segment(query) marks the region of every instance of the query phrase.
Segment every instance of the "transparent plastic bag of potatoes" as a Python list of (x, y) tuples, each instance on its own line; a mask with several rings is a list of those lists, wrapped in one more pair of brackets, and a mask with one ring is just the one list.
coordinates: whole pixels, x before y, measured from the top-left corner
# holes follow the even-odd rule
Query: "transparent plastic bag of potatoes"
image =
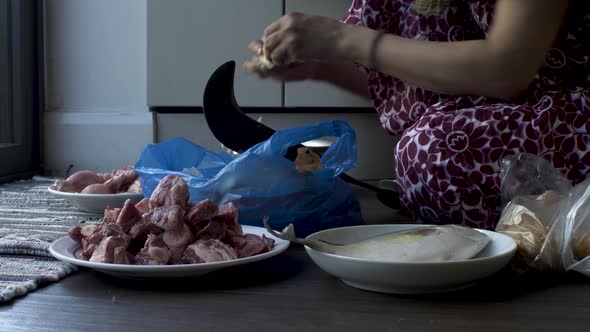
[(513, 238), (517, 243), (518, 249), (513, 261), (513, 267), (523, 272), (530, 269), (541, 270), (567, 271), (572, 270), (590, 276), (590, 181), (585, 181), (573, 187), (564, 175), (554, 168), (543, 158), (527, 154), (518, 154), (504, 159), (501, 167), (502, 187), (502, 199), (506, 203), (496, 230)]

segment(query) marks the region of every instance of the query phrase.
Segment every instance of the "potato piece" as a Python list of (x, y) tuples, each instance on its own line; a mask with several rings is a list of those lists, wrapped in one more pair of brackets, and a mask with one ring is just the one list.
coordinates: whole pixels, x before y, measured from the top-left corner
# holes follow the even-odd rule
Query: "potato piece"
[(324, 167), (321, 163), (321, 157), (310, 148), (303, 147), (297, 149), (298, 155), (294, 162), (299, 173), (307, 173), (320, 170)]

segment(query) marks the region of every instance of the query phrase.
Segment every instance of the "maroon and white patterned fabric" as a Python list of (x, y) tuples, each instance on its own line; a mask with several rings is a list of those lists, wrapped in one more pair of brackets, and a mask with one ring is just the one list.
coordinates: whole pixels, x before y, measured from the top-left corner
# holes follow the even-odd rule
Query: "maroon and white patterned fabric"
[[(393, 77), (368, 69), (369, 91), (384, 128), (392, 134), (403, 134), (396, 150), (396, 173), (400, 186), (402, 203), (426, 223), (457, 223), (492, 230), (499, 220), (500, 160), (505, 156), (523, 151), (545, 157), (574, 183), (581, 182), (590, 170), (590, 12), (587, 0), (572, 0), (570, 11), (552, 49), (548, 53), (545, 64), (519, 99), (510, 103), (489, 98), (469, 96), (456, 97), (434, 93), (403, 82)], [(421, 15), (414, 10), (415, 0), (354, 0), (343, 21), (417, 40), (448, 41), (483, 39), (493, 19), (495, 0), (449, 0), (449, 6), (436, 15)]]

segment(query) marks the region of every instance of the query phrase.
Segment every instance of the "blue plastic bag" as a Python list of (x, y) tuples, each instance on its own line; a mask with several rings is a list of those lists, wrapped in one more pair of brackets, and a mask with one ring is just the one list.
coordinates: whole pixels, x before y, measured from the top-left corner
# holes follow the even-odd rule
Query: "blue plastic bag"
[[(135, 169), (140, 176), (145, 197), (149, 197), (161, 179), (170, 174), (181, 176), (188, 183), (190, 192), (190, 201), (194, 202), (207, 198), (218, 204), (222, 204), (232, 201), (239, 209), (239, 224), (261, 226), (263, 217), (268, 215), (271, 228), (281, 229), (290, 223), (294, 224), (299, 236), (304, 236), (323, 229), (363, 224), (362, 216), (359, 204), (349, 185), (337, 176), (356, 166), (355, 132), (345, 121), (324, 121), (315, 125), (298, 127), (278, 131), (269, 139), (254, 146), (235, 158), (225, 153), (215, 153), (182, 138), (178, 138), (159, 144), (151, 144), (146, 147), (135, 165)], [(283, 157), (291, 146), (314, 139), (333, 135), (337, 139), (324, 154), (321, 159), (324, 169), (300, 175), (293, 162)]]

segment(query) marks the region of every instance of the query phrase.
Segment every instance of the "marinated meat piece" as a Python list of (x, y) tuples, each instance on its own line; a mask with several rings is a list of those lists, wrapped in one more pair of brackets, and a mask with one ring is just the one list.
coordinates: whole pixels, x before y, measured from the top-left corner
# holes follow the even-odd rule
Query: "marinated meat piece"
[(267, 252), (271, 249), (274, 242), (275, 241), (264, 236), (264, 239), (256, 235), (252, 234), (248, 234), (241, 236), (234, 236), (230, 239), (229, 243), (235, 250), (239, 258), (253, 256), (265, 252)]
[(144, 247), (135, 257), (136, 264), (147, 265), (162, 265), (167, 264), (170, 259), (170, 254), (169, 249), (164, 242), (161, 237), (151, 234), (149, 234)]
[(134, 254), (138, 252), (144, 246), (149, 234), (160, 235), (164, 230), (157, 226), (144, 220), (141, 220), (132, 227), (129, 232), (130, 239), (129, 251)]
[(161, 206), (178, 205), (184, 207), (188, 204), (189, 194), (188, 186), (184, 180), (178, 176), (172, 175), (168, 175), (161, 180), (156, 188), (153, 192), (150, 198), (150, 208), (152, 209)]
[(224, 223), (218, 220), (212, 219), (206, 226), (197, 233), (196, 238), (200, 240), (205, 240), (213, 238), (214, 239), (220, 239), (224, 236), (226, 231), (226, 227)]
[(202, 228), (208, 224), (210, 219), (217, 215), (219, 211), (218, 206), (209, 199), (205, 199), (196, 203), (192, 205), (185, 217), (185, 221), (191, 229), (195, 234)]
[(119, 214), (116, 220), (116, 224), (121, 228), (122, 232), (127, 233), (132, 227), (134, 225), (141, 219), (141, 214), (137, 209), (134, 203), (129, 199), (125, 201), (124, 205)]
[(142, 193), (142, 189), (141, 182), (139, 178), (137, 178), (129, 187), (127, 190), (127, 192), (134, 193)]
[(147, 213), (143, 216), (145, 220), (165, 230), (173, 230), (178, 228), (184, 221), (184, 210), (181, 206), (175, 205), (164, 206), (158, 207), (151, 211)]
[(185, 223), (182, 223), (180, 227), (174, 230), (169, 231), (165, 231), (162, 235), (163, 240), (169, 248), (185, 247), (189, 245), (190, 243), (194, 242), (194, 237), (189, 228)]
[(127, 167), (119, 169), (114, 171), (112, 178), (105, 182), (105, 184), (109, 185), (112, 191), (116, 193), (126, 192), (130, 186), (138, 177), (138, 175), (131, 166), (127, 166)]
[(120, 247), (124, 247), (126, 248), (129, 243), (129, 237), (125, 235), (118, 235), (106, 237), (102, 240), (88, 261), (102, 263), (113, 263), (114, 259), (114, 252), (115, 248)]
[(139, 212), (142, 215), (148, 212), (149, 210), (149, 199), (147, 198), (145, 198), (136, 204), (135, 205), (136, 208)]
[(78, 226), (73, 226), (68, 232), (68, 234), (72, 240), (73, 240), (79, 244), (81, 244), (81, 243), (83, 236), (81, 230), (82, 232), (82, 228)]
[(228, 245), (216, 239), (209, 239), (207, 240), (198, 240), (194, 243), (188, 246), (182, 257), (182, 262), (189, 264), (203, 263), (229, 260), (238, 258), (234, 249)]
[(83, 194), (113, 194), (109, 186), (101, 183), (97, 183), (88, 186), (84, 188), (81, 192)]
[(128, 252), (127, 251), (125, 247), (121, 246), (114, 249), (114, 255), (113, 264), (133, 264), (134, 256), (132, 255)]

